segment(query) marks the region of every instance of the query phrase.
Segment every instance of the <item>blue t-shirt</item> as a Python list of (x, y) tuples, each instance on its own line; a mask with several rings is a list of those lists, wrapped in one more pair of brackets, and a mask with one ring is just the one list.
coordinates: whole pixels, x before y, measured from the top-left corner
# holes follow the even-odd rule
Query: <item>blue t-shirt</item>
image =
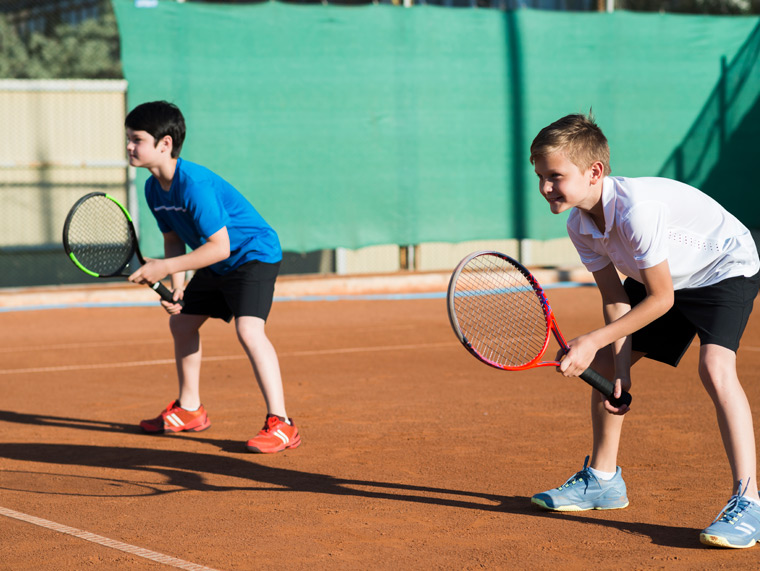
[(257, 260), (267, 263), (276, 263), (282, 260), (281, 247), (276, 233), (243, 195), (225, 180), (208, 169), (194, 163), (178, 158), (170, 190), (164, 191), (154, 176), (149, 177), (145, 185), (146, 200), (162, 233), (173, 231), (193, 250), (207, 242), (209, 237), (226, 226), (230, 241), (230, 257), (209, 266), (214, 273), (223, 275), (250, 261)]

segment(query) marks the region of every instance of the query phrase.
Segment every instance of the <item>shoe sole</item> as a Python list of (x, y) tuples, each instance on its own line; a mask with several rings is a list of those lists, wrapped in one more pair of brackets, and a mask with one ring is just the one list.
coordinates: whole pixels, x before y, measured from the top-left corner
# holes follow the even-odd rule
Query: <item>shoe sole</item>
[(210, 421), (207, 424), (192, 428), (186, 429), (180, 428), (174, 429), (170, 429), (164, 428), (163, 430), (155, 431), (148, 430), (140, 426), (141, 429), (144, 433), (149, 434), (157, 435), (164, 434), (172, 434), (180, 432), (199, 432), (207, 430), (211, 425)]
[(268, 454), (280, 452), (288, 449), (292, 449), (297, 448), (301, 443), (300, 435), (297, 440), (289, 444), (289, 445), (268, 450), (263, 450), (254, 446), (245, 445), (250, 452), (257, 453)]
[(758, 542), (754, 539), (749, 543), (745, 545), (735, 545), (729, 542), (726, 538), (710, 534), (701, 533), (700, 536), (700, 542), (705, 545), (718, 547), (740, 549), (753, 547)]
[(208, 424), (193, 428), (187, 429), (181, 429), (171, 430), (173, 429), (166, 430), (166, 428), (164, 432), (174, 433), (179, 432), (199, 432), (207, 430), (211, 425), (210, 421)]
[(623, 505), (593, 506), (585, 507), (581, 505), (568, 505), (556, 507), (550, 506), (540, 499), (533, 499), (532, 497), (531, 502), (538, 506), (551, 511), (570, 512), (598, 510), (608, 510), (623, 509), (628, 507), (629, 503), (627, 500)]

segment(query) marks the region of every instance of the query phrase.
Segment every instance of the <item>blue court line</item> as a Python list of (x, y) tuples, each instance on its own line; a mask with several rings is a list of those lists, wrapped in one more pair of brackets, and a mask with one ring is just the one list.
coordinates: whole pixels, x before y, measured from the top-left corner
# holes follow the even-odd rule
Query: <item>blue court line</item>
[[(362, 300), (406, 300), (429, 299), (445, 299), (447, 292), (430, 292), (428, 293), (406, 293), (376, 294), (293, 296), (275, 297), (273, 302), (304, 302), (327, 301)], [(154, 302), (92, 302), (61, 304), (35, 305), (12, 307), (0, 307), (0, 313), (23, 311), (31, 311), (84, 308), (111, 308), (134, 307), (153, 307), (158, 305), (158, 300)], [(595, 283), (563, 282), (558, 282), (542, 286), (545, 290), (561, 288), (569, 288), (595, 286)]]

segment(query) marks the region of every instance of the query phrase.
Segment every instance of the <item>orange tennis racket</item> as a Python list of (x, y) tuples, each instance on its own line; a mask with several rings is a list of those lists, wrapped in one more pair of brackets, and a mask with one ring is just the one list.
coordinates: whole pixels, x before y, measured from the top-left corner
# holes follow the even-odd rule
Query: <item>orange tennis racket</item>
[[(517, 371), (546, 366), (559, 366), (559, 361), (542, 361), (552, 334), (564, 352), (569, 350), (543, 289), (530, 271), (509, 256), (494, 251), (483, 251), (470, 254), (461, 261), (452, 275), (447, 294), (448, 311), (451, 324), (460, 341), (469, 352), (482, 362), (502, 370)], [(614, 384), (589, 367), (579, 377), (605, 396), (614, 407), (631, 404), (631, 395), (624, 390), (618, 400), (614, 396)]]

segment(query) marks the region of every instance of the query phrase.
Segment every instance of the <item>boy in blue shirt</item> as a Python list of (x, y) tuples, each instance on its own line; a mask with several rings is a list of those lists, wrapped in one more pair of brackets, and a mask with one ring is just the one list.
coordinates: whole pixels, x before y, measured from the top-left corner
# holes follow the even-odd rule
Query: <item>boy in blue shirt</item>
[[(736, 353), (760, 284), (760, 260), (750, 232), (718, 203), (693, 187), (665, 178), (611, 178), (608, 141), (591, 117), (571, 114), (542, 129), (531, 145), (531, 160), (539, 180), (539, 189), (554, 214), (570, 211), (567, 223), (568, 233), (586, 268), (592, 272), (600, 291), (606, 325), (568, 342), (569, 348), (558, 369), (566, 376), (577, 376), (590, 366), (616, 382), (615, 397), (631, 386), (630, 367), (644, 357), (676, 366), (696, 335), (700, 336), (699, 376), (715, 406), (718, 424), (732, 473), (733, 496), (717, 518), (700, 535), (700, 541), (708, 545), (736, 548), (752, 547), (760, 537), (760, 499), (757, 486), (756, 450), (751, 409), (736, 372)], [(558, 488), (534, 495), (531, 502), (547, 510), (564, 511), (627, 508), (627, 488), (616, 463), (626, 405), (617, 408), (594, 390), (591, 409), (593, 443), (591, 461)], [(622, 284), (618, 272), (627, 277)]]
[[(274, 286), (282, 256), (278, 236), (248, 201), (230, 184), (210, 170), (179, 157), (185, 137), (185, 122), (181, 111), (172, 103), (157, 101), (136, 106), (126, 117), (127, 149), (130, 165), (148, 169), (151, 174), (145, 185), (145, 197), (163, 235), (165, 259), (150, 259), (129, 277), (131, 282), (153, 284), (170, 275), (175, 303), (161, 302), (169, 315), (179, 379), (179, 394), (158, 417), (140, 422), (143, 431), (154, 434), (206, 430), (211, 425), (199, 394), (201, 359), (200, 328), (209, 317), (220, 318), (228, 322), (234, 317), (238, 338), (247, 354), (267, 406), (267, 415), (263, 429), (246, 444), (251, 452), (272, 453), (299, 446), (301, 439), (297, 428), (286, 412), (280, 370), (276, 352), (265, 333), (265, 323), (272, 305)], [(186, 271), (196, 271), (189, 283), (185, 284)]]

